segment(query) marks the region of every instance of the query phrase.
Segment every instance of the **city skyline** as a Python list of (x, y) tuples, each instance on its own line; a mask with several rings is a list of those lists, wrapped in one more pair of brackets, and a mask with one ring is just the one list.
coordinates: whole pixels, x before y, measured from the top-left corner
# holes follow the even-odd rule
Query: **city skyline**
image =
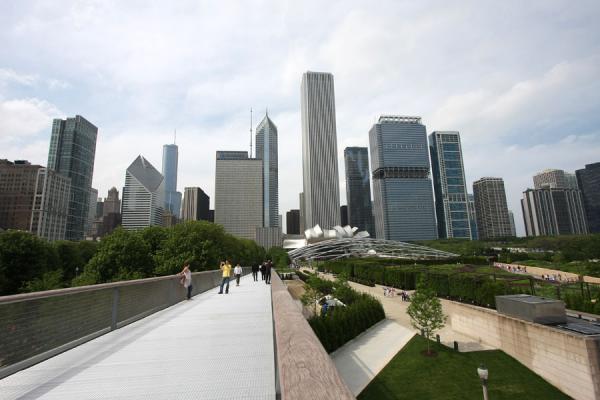
[[(336, 77), (336, 98), (341, 205), (346, 203), (343, 175), (343, 147), (368, 145), (365, 134), (377, 116), (385, 112), (421, 115), (429, 130), (456, 130), (462, 132), (467, 186), (481, 176), (503, 176), (510, 208), (515, 212), (518, 233), (524, 234), (519, 201), (533, 174), (549, 167), (573, 171), (596, 161), (600, 153), (599, 118), (596, 114), (600, 101), (595, 85), (600, 79), (600, 54), (593, 41), (600, 31), (591, 17), (600, 9), (598, 3), (519, 4), (519, 13), (514, 13), (515, 4), (473, 5), (463, 12), (453, 12), (448, 4), (437, 2), (406, 4), (384, 3), (385, 14), (359, 3), (332, 3), (323, 8), (323, 19), (315, 20), (304, 4), (268, 7), (213, 5), (208, 10), (192, 4), (141, 11), (133, 6), (104, 3), (38, 8), (25, 1), (13, 6), (2, 6), (3, 25), (0, 34), (5, 45), (0, 51), (0, 143), (3, 159), (25, 159), (45, 166), (52, 118), (82, 114), (100, 128), (93, 185), (103, 194), (112, 186), (123, 187), (123, 172), (139, 152), (155, 165), (160, 167), (161, 145), (171, 141), (173, 129), (177, 127), (180, 150), (179, 192), (186, 186), (202, 186), (210, 196), (214, 194), (213, 152), (227, 144), (231, 149), (246, 148), (249, 107), (268, 108), (280, 131), (280, 210), (298, 208), (297, 194), (302, 191), (300, 156), (295, 152), (300, 145), (299, 77), (306, 70), (331, 71)], [(218, 31), (216, 22), (225, 14), (228, 20), (241, 27), (227, 32)], [(149, 39), (130, 33), (153, 25)], [(242, 32), (256, 45), (244, 48), (240, 45)], [(61, 53), (53, 52), (44, 42), (72, 50)], [(172, 60), (183, 60), (184, 67), (172, 69)], [(429, 83), (441, 77), (450, 77), (434, 87)], [(259, 22), (266, 18), (277, 23), (264, 27)], [(78, 35), (62, 34), (76, 28)], [(438, 61), (452, 58), (452, 64)], [(403, 16), (405, 24), (396, 23)]]

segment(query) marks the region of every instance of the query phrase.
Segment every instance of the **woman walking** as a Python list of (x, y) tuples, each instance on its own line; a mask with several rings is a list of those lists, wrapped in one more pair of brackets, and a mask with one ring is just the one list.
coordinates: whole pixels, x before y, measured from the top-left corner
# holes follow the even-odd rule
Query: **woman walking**
[(234, 274), (236, 279), (236, 286), (239, 286), (240, 280), (242, 273), (242, 268), (239, 263), (235, 266), (234, 270)]
[(181, 277), (181, 282), (183, 286), (187, 289), (187, 300), (190, 300), (193, 286), (192, 285), (192, 279), (191, 272), (189, 268), (189, 262), (186, 261), (184, 264), (183, 269), (179, 274)]

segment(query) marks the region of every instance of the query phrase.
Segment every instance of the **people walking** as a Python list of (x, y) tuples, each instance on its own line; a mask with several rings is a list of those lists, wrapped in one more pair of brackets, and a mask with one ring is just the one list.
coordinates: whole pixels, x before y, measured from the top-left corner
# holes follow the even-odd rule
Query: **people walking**
[(259, 269), (260, 267), (261, 276), (261, 280), (265, 281), (266, 266), (266, 262), (264, 262), (260, 265)]
[(220, 286), (220, 290), (217, 294), (222, 294), (223, 292), (223, 288), (226, 284), (225, 290), (225, 294), (228, 294), (230, 278), (231, 276), (231, 266), (228, 260), (224, 261), (226, 262), (221, 262), (220, 268), (222, 271), (222, 282)]
[(239, 263), (238, 263), (234, 269), (234, 274), (236, 281), (236, 286), (239, 286), (240, 280), (242, 273), (242, 268)]
[(253, 280), (256, 281), (257, 281), (257, 278), (259, 269), (259, 265), (255, 264), (253, 264), (252, 267), (252, 272)]
[(271, 260), (268, 260), (266, 264), (265, 265), (265, 278), (266, 284), (270, 284), (271, 282), (271, 273), (272, 265)]
[(189, 262), (185, 261), (182, 271), (177, 275), (181, 275), (181, 282), (184, 287), (187, 291), (187, 300), (190, 300), (193, 287), (192, 284), (192, 279), (191, 272), (189, 268)]

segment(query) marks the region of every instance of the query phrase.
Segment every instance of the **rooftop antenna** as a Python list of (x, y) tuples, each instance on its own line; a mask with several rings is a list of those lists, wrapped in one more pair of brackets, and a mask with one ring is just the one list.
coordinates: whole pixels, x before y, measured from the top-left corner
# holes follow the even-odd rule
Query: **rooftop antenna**
[(252, 118), (252, 107), (250, 110), (250, 153), (249, 158), (252, 158), (252, 142), (253, 128), (252, 123), (253, 125)]

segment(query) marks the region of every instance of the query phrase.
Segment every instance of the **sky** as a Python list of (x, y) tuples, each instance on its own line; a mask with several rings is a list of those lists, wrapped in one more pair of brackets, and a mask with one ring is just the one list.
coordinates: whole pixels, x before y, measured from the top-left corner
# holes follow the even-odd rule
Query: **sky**
[(254, 109), (254, 129), (267, 111), (278, 128), (280, 214), (298, 207), (298, 195), (302, 190), (300, 88), (302, 73), (308, 70), (334, 73), (341, 203), (346, 204), (343, 150), (349, 146), (368, 146), (368, 131), (381, 114), (420, 116), (428, 131), (451, 130), (461, 133), (467, 182), (472, 193), (472, 182), (486, 175), (504, 178), (509, 208), (514, 211), (518, 234), (524, 234), (520, 199), (524, 190), (533, 186), (532, 175), (548, 167), (573, 171), (600, 159), (600, 3), (596, 0), (558, 1), (326, 1), (224, 1), (8, 0), (0, 2), (0, 158), (23, 159), (46, 166), (52, 119), (82, 115), (99, 128), (93, 183), (103, 197), (113, 185), (122, 191), (127, 166), (141, 153), (160, 171), (163, 144), (172, 143), (175, 128), (179, 147), (179, 191), (188, 186), (200, 186), (210, 197), (214, 208), (215, 150), (249, 150), (250, 108)]

